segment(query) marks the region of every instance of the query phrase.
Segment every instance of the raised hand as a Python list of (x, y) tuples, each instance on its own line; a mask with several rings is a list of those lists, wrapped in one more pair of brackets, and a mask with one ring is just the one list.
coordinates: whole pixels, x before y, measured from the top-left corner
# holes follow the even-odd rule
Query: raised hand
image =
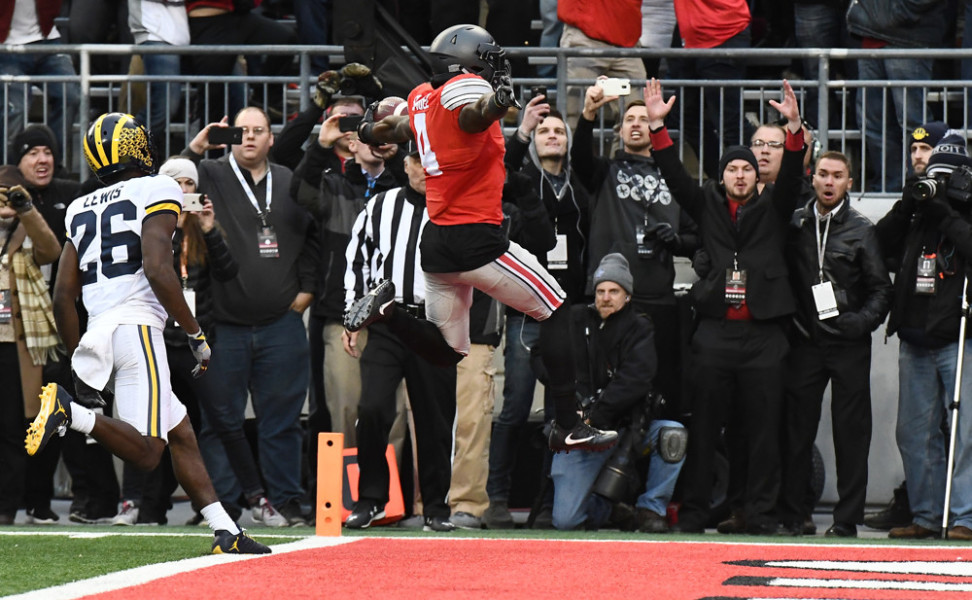
[(664, 121), (671, 110), (676, 100), (676, 96), (672, 96), (666, 102), (663, 95), (661, 82), (655, 78), (651, 78), (646, 84), (644, 95), (644, 99), (649, 120), (649, 125), (651, 129), (656, 129), (664, 125)]
[(769, 100), (769, 104), (781, 114), (781, 116), (787, 119), (789, 131), (794, 134), (799, 133), (802, 127), (802, 122), (799, 111), (799, 105), (795, 94), (791, 86), (788, 81), (783, 79), (783, 103), (772, 100)]
[(541, 95), (532, 97), (523, 109), (523, 116), (520, 124), (518, 130), (522, 137), (529, 139), (530, 134), (543, 120), (550, 113), (550, 106), (545, 96)]

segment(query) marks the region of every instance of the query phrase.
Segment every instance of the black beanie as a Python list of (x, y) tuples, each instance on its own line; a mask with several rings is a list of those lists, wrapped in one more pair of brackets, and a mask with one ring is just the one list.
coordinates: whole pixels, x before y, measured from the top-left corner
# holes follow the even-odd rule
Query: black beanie
[(759, 169), (758, 162), (752, 150), (748, 147), (739, 145), (735, 145), (728, 148), (721, 158), (719, 164), (719, 180), (722, 181), (722, 176), (727, 166), (731, 161), (739, 159), (744, 160), (751, 164), (756, 172), (757, 181), (759, 177)]
[(921, 142), (927, 144), (932, 147), (935, 147), (949, 131), (949, 127), (947, 123), (940, 121), (933, 121), (924, 124), (914, 129), (910, 135), (909, 147), (916, 142)]
[(929, 177), (939, 173), (952, 173), (957, 168), (963, 166), (972, 166), (972, 161), (969, 156), (965, 139), (960, 133), (954, 130), (949, 130), (936, 145), (929, 159), (925, 172)]
[(45, 146), (51, 150), (55, 165), (59, 163), (59, 151), (56, 139), (52, 130), (45, 125), (30, 125), (14, 137), (10, 145), (8, 152), (8, 162), (13, 165), (19, 165), (20, 160), (34, 147)]

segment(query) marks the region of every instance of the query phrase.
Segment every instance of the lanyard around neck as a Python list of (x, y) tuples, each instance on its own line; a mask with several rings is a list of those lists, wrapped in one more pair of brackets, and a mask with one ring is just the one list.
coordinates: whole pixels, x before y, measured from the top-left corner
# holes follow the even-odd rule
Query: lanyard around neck
[(272, 172), (269, 165), (267, 165), (266, 182), (266, 192), (265, 197), (266, 211), (261, 210), (253, 191), (249, 184), (245, 180), (233, 155), (229, 154), (229, 161), (232, 168), (247, 197), (256, 211), (259, 218), (266, 224), (265, 217), (270, 213), (272, 200)]

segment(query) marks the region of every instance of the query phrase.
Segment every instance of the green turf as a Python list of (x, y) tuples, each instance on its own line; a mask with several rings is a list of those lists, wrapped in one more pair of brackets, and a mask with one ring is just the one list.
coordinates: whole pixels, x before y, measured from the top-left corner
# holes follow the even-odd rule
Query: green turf
[[(57, 530), (65, 535), (0, 535), (0, 597), (67, 583), (140, 566), (202, 556), (210, 552), (212, 536), (198, 528), (184, 527), (155, 527), (137, 528), (139, 533), (192, 533), (192, 537), (110, 535), (105, 537), (71, 537), (72, 534), (120, 533), (118, 528), (100, 527), (63, 527), (55, 529), (30, 527), (30, 531), (52, 533)], [(298, 538), (261, 538), (258, 531), (250, 531), (261, 541), (270, 545), (292, 541)], [(28, 528), (3, 527), (0, 532), (24, 531)], [(136, 531), (128, 528), (125, 532)]]

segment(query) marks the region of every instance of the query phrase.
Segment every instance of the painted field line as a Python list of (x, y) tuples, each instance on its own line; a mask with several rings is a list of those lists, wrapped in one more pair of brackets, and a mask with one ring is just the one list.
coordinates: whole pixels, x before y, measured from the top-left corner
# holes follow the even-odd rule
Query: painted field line
[[(208, 555), (164, 563), (153, 564), (108, 574), (84, 580), (10, 596), (5, 596), (2, 600), (72, 600), (90, 595), (108, 592), (199, 569), (228, 563), (255, 559), (304, 550), (341, 545), (368, 538), (330, 537), (311, 536), (297, 541), (272, 546), (273, 553), (266, 555)], [(198, 534), (175, 534), (178, 535), (195, 536)], [(131, 535), (147, 535), (145, 534), (127, 534)]]

